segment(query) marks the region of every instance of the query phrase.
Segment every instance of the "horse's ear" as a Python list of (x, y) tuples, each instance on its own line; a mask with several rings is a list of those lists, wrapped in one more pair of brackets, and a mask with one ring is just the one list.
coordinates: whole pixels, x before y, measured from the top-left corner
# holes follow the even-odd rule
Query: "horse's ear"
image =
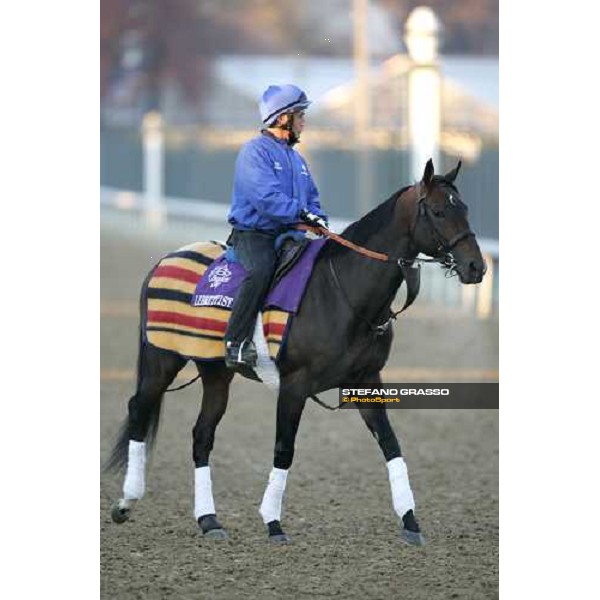
[(456, 178), (462, 164), (461, 160), (460, 159), (456, 167), (451, 171), (444, 176), (444, 179), (449, 182), (452, 183), (454, 182)]
[(434, 174), (434, 166), (431, 157), (427, 162), (425, 168), (422, 179), (422, 182), (426, 187), (429, 186)]

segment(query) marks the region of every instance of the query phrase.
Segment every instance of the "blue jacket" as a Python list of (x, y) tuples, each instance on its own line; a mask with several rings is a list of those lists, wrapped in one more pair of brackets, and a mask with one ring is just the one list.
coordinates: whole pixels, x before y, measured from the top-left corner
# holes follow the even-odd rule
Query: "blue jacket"
[(248, 230), (281, 231), (300, 221), (299, 212), (304, 209), (323, 217), (327, 218), (320, 206), (318, 191), (308, 169), (306, 161), (283, 140), (279, 140), (267, 132), (265, 132), (246, 143), (241, 149), (236, 160), (232, 200), (228, 221), (235, 229)]

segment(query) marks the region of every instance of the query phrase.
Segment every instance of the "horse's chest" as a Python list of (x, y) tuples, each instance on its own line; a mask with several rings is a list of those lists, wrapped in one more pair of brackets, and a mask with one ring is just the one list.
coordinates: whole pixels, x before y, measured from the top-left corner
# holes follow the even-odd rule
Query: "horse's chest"
[(348, 355), (349, 363), (348, 367), (351, 372), (375, 373), (380, 371), (386, 363), (390, 351), (392, 338), (390, 334), (387, 332), (382, 335), (377, 336), (373, 334), (367, 337), (356, 338), (350, 342)]

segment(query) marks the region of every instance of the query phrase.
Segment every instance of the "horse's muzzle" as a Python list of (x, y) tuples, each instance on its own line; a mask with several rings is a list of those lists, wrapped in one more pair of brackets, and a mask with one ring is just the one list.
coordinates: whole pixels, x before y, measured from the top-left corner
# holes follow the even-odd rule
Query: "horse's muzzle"
[(481, 282), (487, 270), (487, 263), (482, 259), (474, 259), (462, 264), (457, 265), (457, 270), (461, 283), (466, 284), (477, 284)]

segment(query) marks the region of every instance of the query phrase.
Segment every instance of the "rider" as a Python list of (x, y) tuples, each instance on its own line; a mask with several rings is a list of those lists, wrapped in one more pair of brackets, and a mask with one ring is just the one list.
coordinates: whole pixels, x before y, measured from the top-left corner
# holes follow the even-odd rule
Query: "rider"
[(260, 113), (265, 129), (241, 148), (236, 161), (232, 199), (228, 220), (234, 229), (228, 241), (234, 248), (237, 259), (248, 272), (238, 292), (225, 336), (226, 346), (225, 364), (230, 367), (256, 366), (257, 354), (252, 339), (256, 318), (266, 296), (275, 269), (276, 251), (274, 246), (276, 237), (301, 221), (323, 227), (327, 227), (327, 217), (320, 207), (319, 194), (304, 159), (293, 148), (303, 131), (305, 110), (311, 103), (304, 92), (296, 85), (271, 85), (263, 94), (259, 104)]

